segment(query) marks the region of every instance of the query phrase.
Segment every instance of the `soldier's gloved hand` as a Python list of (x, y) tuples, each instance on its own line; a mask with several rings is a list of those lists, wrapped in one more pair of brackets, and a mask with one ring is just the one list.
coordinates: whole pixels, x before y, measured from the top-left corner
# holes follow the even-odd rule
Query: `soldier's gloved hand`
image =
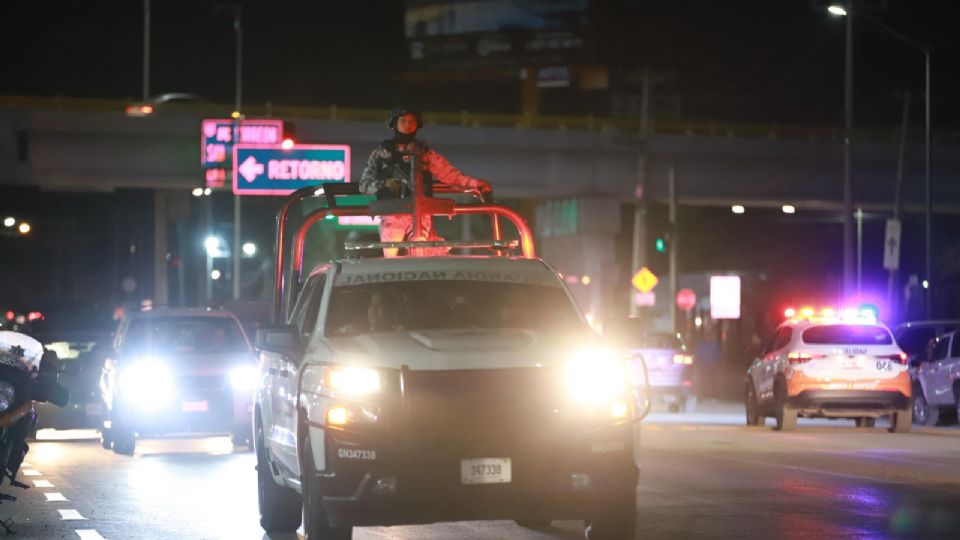
[(400, 182), (395, 179), (391, 177), (384, 181), (384, 188), (389, 190), (396, 194), (399, 192)]

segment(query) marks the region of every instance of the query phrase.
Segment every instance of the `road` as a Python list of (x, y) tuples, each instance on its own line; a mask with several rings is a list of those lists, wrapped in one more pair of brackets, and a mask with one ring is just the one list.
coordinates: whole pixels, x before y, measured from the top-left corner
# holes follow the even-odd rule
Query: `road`
[[(903, 435), (888, 434), (884, 429), (854, 429), (851, 422), (802, 421), (796, 433), (777, 433), (771, 427), (743, 428), (741, 411), (736, 404), (711, 404), (694, 414), (655, 413), (643, 423), (638, 538), (960, 538), (960, 428), (922, 429)], [(19, 539), (250, 539), (293, 540), (296, 535), (266, 537), (258, 525), (253, 454), (233, 450), (227, 438), (144, 440), (132, 458), (103, 451), (87, 432), (87, 437), (68, 441), (43, 440), (33, 443), (20, 479), (36, 487), (23, 491), (4, 486), (3, 491), (20, 496), (20, 500), (0, 506), (0, 518), (13, 517)], [(540, 531), (527, 530), (508, 522), (466, 522), (404, 527), (355, 529), (354, 537), (362, 540), (401, 539), (519, 539), (534, 540), (582, 538), (582, 523), (565, 521)]]

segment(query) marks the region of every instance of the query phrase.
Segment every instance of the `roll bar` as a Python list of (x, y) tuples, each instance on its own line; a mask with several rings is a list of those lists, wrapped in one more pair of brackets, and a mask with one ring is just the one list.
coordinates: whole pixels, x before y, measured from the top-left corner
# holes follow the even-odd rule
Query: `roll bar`
[(433, 188), (434, 194), (467, 194), (479, 199), (479, 203), (459, 204), (448, 198), (437, 198), (420, 195), (412, 198), (393, 201), (374, 201), (365, 205), (342, 206), (337, 203), (336, 195), (360, 195), (359, 185), (350, 183), (326, 183), (299, 189), (287, 197), (277, 215), (275, 254), (276, 258), (273, 323), (283, 323), (285, 318), (284, 297), (291, 289), (286, 281), (287, 252), (284, 248), (287, 237), (287, 220), (290, 208), (308, 198), (324, 197), (326, 206), (308, 214), (294, 236), (292, 260), (292, 276), (295, 289), (301, 281), (305, 240), (310, 228), (319, 221), (329, 216), (369, 216), (411, 213), (415, 216), (425, 214), (450, 216), (484, 214), (491, 216), (491, 240), (487, 242), (438, 242), (434, 241), (393, 243), (371, 242), (348, 246), (352, 249), (394, 247), (488, 247), (500, 254), (514, 245), (503, 241), (498, 217), (506, 218), (517, 228), (519, 235), (519, 247), (524, 258), (536, 258), (532, 233), (526, 221), (514, 210), (493, 203), (492, 193), (459, 190), (443, 184), (435, 184)]

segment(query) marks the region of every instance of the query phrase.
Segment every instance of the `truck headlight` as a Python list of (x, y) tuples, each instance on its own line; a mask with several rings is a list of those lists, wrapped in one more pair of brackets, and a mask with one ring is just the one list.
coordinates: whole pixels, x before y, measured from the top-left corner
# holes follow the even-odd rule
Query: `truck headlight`
[(154, 410), (164, 407), (173, 400), (176, 392), (173, 374), (168, 365), (163, 360), (152, 358), (143, 358), (135, 361), (121, 371), (120, 376), (120, 387), (126, 399), (136, 407), (148, 410)]
[(230, 380), (231, 384), (234, 389), (243, 391), (253, 389), (256, 385), (259, 373), (257, 368), (253, 366), (239, 366), (230, 371)]
[(568, 392), (574, 402), (580, 405), (588, 414), (599, 415), (618, 420), (627, 418), (630, 414), (629, 383), (625, 363), (616, 352), (604, 349), (584, 349), (575, 352), (566, 365), (565, 380)]
[(301, 385), (301, 402), (311, 423), (341, 428), (360, 423), (379, 422), (379, 405), (359, 401), (379, 394), (381, 390), (381, 375), (377, 370), (363, 367), (336, 365), (311, 365), (304, 369)]

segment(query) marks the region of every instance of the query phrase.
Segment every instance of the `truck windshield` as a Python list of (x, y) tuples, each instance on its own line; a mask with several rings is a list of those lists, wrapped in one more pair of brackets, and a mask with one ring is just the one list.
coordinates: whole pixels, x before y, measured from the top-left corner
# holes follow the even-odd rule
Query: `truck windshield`
[(811, 327), (803, 331), (802, 338), (805, 343), (812, 344), (866, 345), (889, 345), (893, 343), (893, 339), (887, 330), (880, 326), (862, 325), (843, 325), (837, 324)]
[(436, 329), (534, 329), (582, 331), (585, 325), (564, 290), (560, 287), (496, 282), (454, 280), (413, 281), (337, 286), (332, 290), (326, 329), (327, 336), (339, 336), (392, 331)]

